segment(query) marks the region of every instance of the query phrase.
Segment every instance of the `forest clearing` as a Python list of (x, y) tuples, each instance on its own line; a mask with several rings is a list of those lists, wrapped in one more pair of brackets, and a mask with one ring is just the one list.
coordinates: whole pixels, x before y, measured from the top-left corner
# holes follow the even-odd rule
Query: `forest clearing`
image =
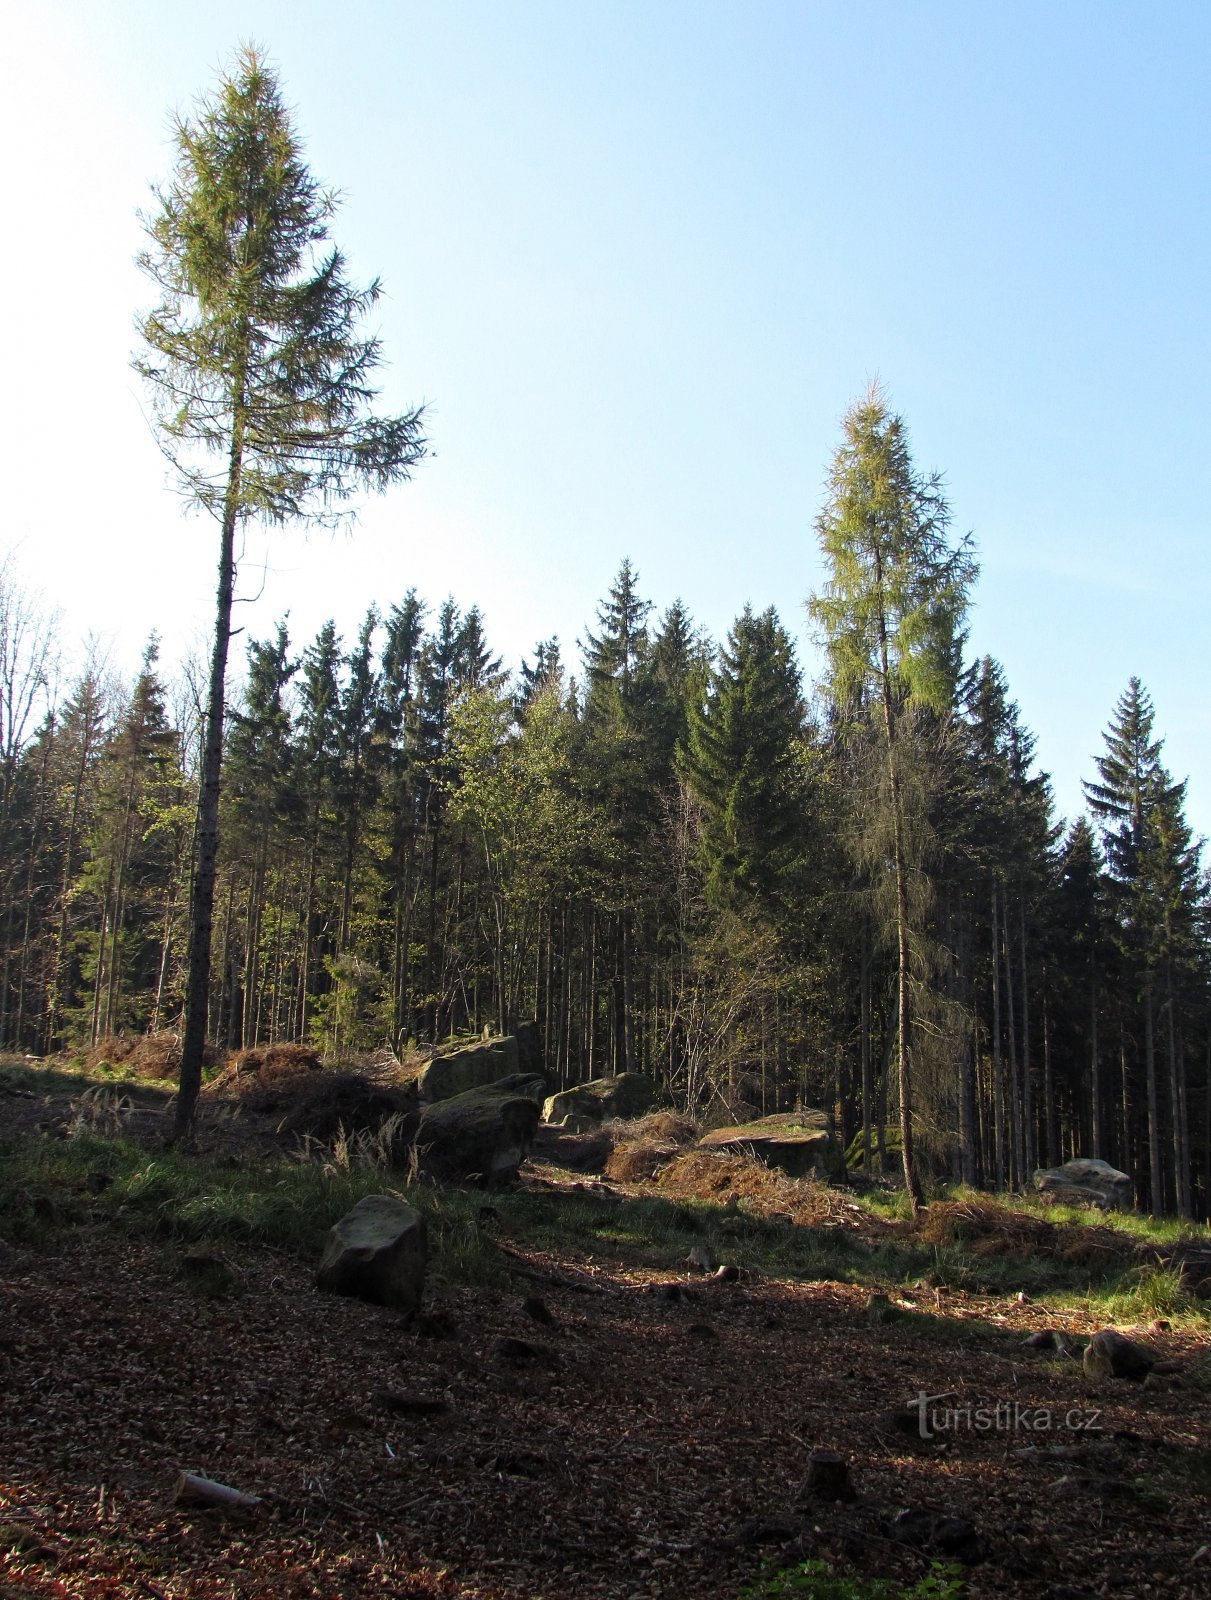
[[(975, 152), (969, 175), (920, 183), (900, 163), (912, 153), (935, 66), (910, 71), (894, 30), (916, 7), (634, 8), (643, 30), (668, 29), (647, 133), (631, 73), (643, 60), (608, 8), (586, 8), (570, 77), (546, 72), (542, 42), (579, 8), (383, 8), (374, 23), (298, 31), (325, 41), (307, 92), (339, 109), (337, 149), (375, 148), (374, 200), (335, 239), (342, 200), (317, 174), (279, 69), (261, 44), (240, 43), (208, 90), (168, 120), (168, 156), (138, 213), (135, 349), (141, 455), (85, 466), (98, 421), (117, 408), (108, 374), (85, 378), (91, 333), (128, 317), (83, 305), (105, 277), (100, 212), (85, 226), (64, 182), (32, 187), (55, 197), (90, 268), (59, 297), (72, 349), (13, 368), (37, 436), (13, 447), (35, 551), (65, 590), (85, 591), (75, 652), (23, 571), (25, 530), (0, 552), (0, 1600), (1197, 1600), (1211, 1593), (1211, 877), (1186, 772), (1207, 748), (1203, 504), (1183, 495), (1207, 429), (1184, 403), (1203, 278), (1185, 315), (1171, 309), (1185, 239), (1162, 248), (1161, 214), (1186, 218), (1201, 120), (1075, 223), (1072, 155), (1128, 139), (1126, 106), (1150, 53), (1121, 47), (1108, 138), (1091, 136), (1068, 83), (1030, 97), (989, 47), (1014, 101), (991, 116), (994, 156), (1013, 113), (1023, 151), (1039, 143), (1038, 106), (1063, 105), (1073, 146), (1037, 189), (1055, 203), (1037, 282), (1009, 274), (1038, 196), (1015, 201), (967, 130), (984, 82), (959, 57), (954, 81), (976, 99), (935, 131), (945, 162)], [(421, 59), (414, 43), (466, 12), (436, 109), (489, 103), (463, 73), (487, 49), (487, 87), (506, 96), (439, 160), (397, 79)], [(188, 513), (211, 519), (213, 620), (187, 642), (207, 581), (140, 496), (150, 460)], [(1137, 235), (1147, 261), (1127, 278), (1151, 286), (1133, 318), (1120, 291), (1063, 361), (1067, 330)], [(955, 440), (956, 488), (918, 460), (905, 418), (874, 371), (891, 351), (929, 439)], [(286, 554), (310, 531), (374, 520), (377, 556)], [(943, 195), (995, 193), (1007, 250), (992, 227), (929, 220)], [(68, 434), (26, 396), (43, 367), (82, 411)], [(682, 206), (673, 145), (702, 165), (699, 227)], [(1208, 55), (1178, 35), (1153, 99), (1168, 120), (1175, 67)], [(713, 86), (682, 70), (728, 13)], [(391, 236), (403, 293), (354, 267)], [(755, 37), (748, 115), (720, 87)], [(977, 535), (987, 530), (995, 605), (977, 610)], [(1018, 305), (1034, 352), (989, 335)], [(196, 23), (136, 22), (140, 52)], [(889, 294), (877, 338), (847, 301)], [(796, 154), (786, 140), (836, 94), (828, 120)], [(141, 655), (119, 656), (96, 630), (136, 628)], [(845, 227), (829, 222), (814, 186), (833, 173)], [(409, 338), (401, 387), (379, 318)], [(767, 127), (748, 159), (720, 128)], [(305, 567), (326, 609), (296, 618)], [(76, 136), (107, 165), (124, 137)], [(337, 80), (345, 37), (360, 36), (354, 76)], [(114, 84), (132, 53), (106, 28)], [(777, 115), (764, 86), (791, 62)], [(549, 91), (558, 105), (513, 137)]]
[[(892, 1191), (831, 1188), (725, 1155), (679, 1157), (685, 1122), (666, 1113), (584, 1135), (544, 1129), (514, 1184), (494, 1189), (409, 1182), (348, 1141), (298, 1143), (274, 1133), (281, 1117), (208, 1103), (198, 1156), (164, 1151), (170, 1090), (131, 1077), (10, 1061), (0, 1077), (0, 1267), (5, 1465), (0, 1491), (0, 1594), (50, 1597), (463, 1596), (470, 1600), (561, 1600), (567, 1596), (834, 1594), (834, 1574), (854, 1584), (836, 1595), (1192, 1596), (1206, 1593), (1211, 1379), (1206, 1282), (1162, 1264), (1178, 1249), (1211, 1252), (1207, 1231), (1009, 1204), (968, 1193), (927, 1205), (916, 1220)], [(416, 1315), (316, 1292), (315, 1269), (326, 1228), (362, 1193), (402, 1192), (428, 1219), (432, 1255), (422, 1308)], [(1094, 1331), (1112, 1325), (1145, 1345), (1158, 1366), (1141, 1381), (1085, 1375), (1080, 1351)], [(244, 1514), (178, 1502), (173, 1491), (187, 1470), (260, 1500)], [(852, 1498), (809, 1489), (810, 1461), (821, 1451), (843, 1457)], [(775, 1572), (816, 1574), (814, 1587), (777, 1589)]]

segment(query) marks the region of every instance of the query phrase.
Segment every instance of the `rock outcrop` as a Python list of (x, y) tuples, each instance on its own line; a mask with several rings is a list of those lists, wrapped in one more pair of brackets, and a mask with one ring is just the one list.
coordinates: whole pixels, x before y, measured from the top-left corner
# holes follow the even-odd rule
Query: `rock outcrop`
[(630, 1119), (641, 1116), (651, 1108), (655, 1101), (655, 1089), (650, 1080), (639, 1073), (626, 1072), (618, 1075), (592, 1080), (549, 1097), (543, 1107), (543, 1122), (564, 1127), (570, 1117), (577, 1121), (572, 1125), (585, 1132), (585, 1127), (611, 1119)]
[(496, 1084), (475, 1088), (424, 1107), (416, 1137), (416, 1147), (424, 1172), (445, 1180), (474, 1179), (488, 1185), (514, 1177), (520, 1164), (527, 1158), (539, 1122), (539, 1105), (532, 1095), (518, 1090), (514, 1076)]
[(1130, 1207), (1132, 1186), (1130, 1177), (1101, 1160), (1094, 1158), (1076, 1158), (1055, 1168), (1035, 1170), (1032, 1180), (1035, 1188), (1059, 1201), (1091, 1205), (1104, 1210)]
[(317, 1287), (324, 1292), (350, 1296), (409, 1312), (416, 1310), (421, 1300), (427, 1257), (426, 1221), (414, 1208), (389, 1195), (368, 1195), (356, 1204), (331, 1230), (317, 1274)]
[(522, 1024), (515, 1035), (496, 1036), (444, 1047), (437, 1051), (419, 1076), (418, 1087), (421, 1097), (430, 1102), (445, 1100), (473, 1089), (487, 1087), (518, 1074), (528, 1078), (541, 1080), (543, 1096), (547, 1090), (540, 1038), (535, 1024)]
[(844, 1154), (829, 1130), (826, 1115), (821, 1111), (806, 1110), (764, 1117), (746, 1124), (712, 1130), (699, 1141), (698, 1149), (752, 1155), (769, 1166), (778, 1168), (793, 1177), (843, 1178), (845, 1174)]

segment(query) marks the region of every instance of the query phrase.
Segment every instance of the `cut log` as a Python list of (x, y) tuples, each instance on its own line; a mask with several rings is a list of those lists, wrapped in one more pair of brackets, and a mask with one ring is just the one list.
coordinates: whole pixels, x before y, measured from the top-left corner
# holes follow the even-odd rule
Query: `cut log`
[(260, 1497), (251, 1496), (233, 1488), (189, 1472), (182, 1472), (177, 1481), (175, 1497), (178, 1502), (213, 1505), (226, 1510), (250, 1511), (258, 1508), (264, 1503)]

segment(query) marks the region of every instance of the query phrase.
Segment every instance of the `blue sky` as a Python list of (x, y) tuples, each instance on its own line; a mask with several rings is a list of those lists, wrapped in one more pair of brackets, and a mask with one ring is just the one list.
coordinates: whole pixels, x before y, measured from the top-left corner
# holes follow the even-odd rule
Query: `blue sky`
[(434, 456), (411, 483), (368, 505), (347, 537), (285, 532), (250, 545), (241, 622), (257, 635), (286, 610), (300, 644), (331, 614), (350, 638), (368, 603), (387, 607), (408, 589), (484, 609), (491, 641), (511, 665), (552, 632), (571, 650), (627, 554), (659, 608), (677, 596), (719, 638), (745, 603), (777, 605), (810, 676), (819, 667), (803, 604), (821, 576), (813, 525), (844, 408), (876, 376), (908, 423), (918, 465), (945, 473), (957, 530), (975, 532), (982, 568), (971, 615), (971, 649), (999, 657), (1069, 816), (1115, 701), (1133, 672), (1150, 688), (1173, 773), (1191, 778), (1189, 817), (1211, 833), (1211, 721), (1201, 661), (1210, 589), (1207, 452), (1210, 7), (1198, 4), (683, 3), (228, 4), (170, 8), (145, 0), (46, 0), (11, 23), (0, 83), (11, 242), (0, 268), (10, 318), (4, 431), (11, 466), (0, 530), (28, 582), (61, 607), (69, 650), (92, 628), (127, 670), (156, 626), (170, 665), (207, 638), (216, 554), (212, 527), (181, 515), (150, 436), (129, 364), (134, 314), (151, 299), (133, 264), (149, 182), (168, 173), (168, 111), (188, 108), (241, 38), (263, 43), (278, 66), (317, 174), (345, 195), (334, 230), (359, 277), (383, 277), (384, 405), (428, 403)]

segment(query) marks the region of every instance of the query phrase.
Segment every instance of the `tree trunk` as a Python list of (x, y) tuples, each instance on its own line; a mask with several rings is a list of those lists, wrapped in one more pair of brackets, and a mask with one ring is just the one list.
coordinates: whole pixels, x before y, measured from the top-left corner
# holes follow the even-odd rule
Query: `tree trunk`
[(896, 896), (898, 975), (898, 1067), (899, 1107), (903, 1175), (911, 1209), (915, 1215), (924, 1201), (916, 1169), (913, 1142), (910, 1065), (911, 1017), (911, 963), (906, 860), (904, 846), (900, 788), (893, 728), (890, 689), (885, 680), (884, 703), (890, 796), (893, 816), (893, 844)]
[(1179, 1074), (1179, 1054), (1177, 1045), (1176, 1010), (1171, 958), (1166, 960), (1166, 992), (1167, 1046), (1170, 1087), (1171, 1132), (1174, 1167), (1174, 1182), (1176, 1210), (1181, 1217), (1189, 1214), (1189, 1199), (1187, 1191), (1187, 1164), (1182, 1142), (1182, 1087)]
[(1161, 1157), (1159, 1115), (1155, 1055), (1152, 970), (1150, 966), (1146, 969), (1144, 1003), (1144, 1039), (1150, 1181), (1150, 1207), (1153, 1215), (1160, 1216), (1164, 1210), (1164, 1190)]
[(1047, 972), (1044, 968), (1043, 1009), (1043, 1044), (1044, 1066), (1043, 1090), (1044, 1104), (1044, 1131), (1047, 1165), (1052, 1166), (1057, 1165), (1058, 1149), (1057, 1109), (1052, 1064), (1049, 996), (1046, 982)]
[(860, 976), (860, 1049), (861, 1071), (863, 1176), (869, 1182), (872, 1170), (871, 1125), (873, 1109), (873, 1088), (870, 1027), (870, 977), (869, 928), (867, 919), (864, 915), (861, 927)]
[(1022, 1019), (1022, 1109), (1024, 1160), (1022, 1179), (1024, 1185), (1037, 1164), (1035, 1157), (1036, 1141), (1034, 1122), (1033, 1089), (1031, 1078), (1029, 1007), (1029, 979), (1027, 938), (1024, 895), (1019, 896), (1019, 924), (1021, 971)]
[(1006, 1170), (1005, 1099), (1001, 1042), (1000, 967), (999, 947), (1000, 942), (997, 886), (994, 878), (991, 897), (992, 1044), (992, 1084), (995, 1184), (998, 1191), (1006, 1189)]
[(54, 1049), (63, 999), (61, 989), (64, 953), (66, 948), (70, 924), (69, 914), (70, 888), (74, 874), (73, 865), (84, 781), (92, 751), (91, 723), (86, 723), (81, 735), (80, 759), (74, 776), (64, 866), (60, 892), (61, 899), (58, 932), (56, 941), (48, 1022), (47, 1049)]
[(1002, 923), (1001, 944), (1004, 960), (1007, 1036), (1009, 1062), (1008, 1103), (1008, 1130), (1012, 1134), (1010, 1186), (1022, 1187), (1025, 1162), (1024, 1152), (1023, 1108), (1018, 1063), (1014, 994), (1013, 967), (1009, 934), (1007, 895), (1003, 895), (1001, 902)]
[[(1125, 1031), (1120, 1021), (1120, 1073), (1121, 1087), (1122, 1169), (1130, 1174), (1133, 1156), (1131, 1138), (1130, 1097), (1127, 1044)], [(1138, 1189), (1133, 1177), (1133, 1189)]]
[(1104, 1141), (1103, 1118), (1098, 1052), (1098, 1013), (1096, 985), (1091, 976), (1090, 989), (1090, 1061), (1092, 1128), (1092, 1146), (1090, 1155), (1101, 1159)]
[(207, 1028), (214, 898), (217, 864), (219, 809), (226, 672), (235, 577), (234, 538), (238, 518), (244, 430), (242, 382), (237, 387), (221, 534), (215, 628), (201, 766), (196, 839), (196, 862), (191, 896), (184, 1027), (174, 1141), (187, 1147), (194, 1145), (196, 1110), (200, 1088)]

